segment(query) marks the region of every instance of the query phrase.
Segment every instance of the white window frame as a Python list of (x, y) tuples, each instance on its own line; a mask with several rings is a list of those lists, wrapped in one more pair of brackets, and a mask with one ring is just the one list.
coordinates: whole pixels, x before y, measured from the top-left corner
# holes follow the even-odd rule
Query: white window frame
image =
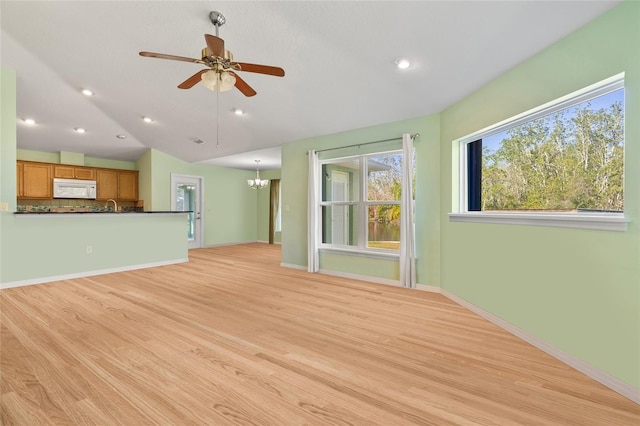
[(319, 161), (319, 172), (321, 175), (319, 181), (319, 193), (322, 193), (322, 174), (323, 166), (327, 164), (333, 164), (341, 160), (358, 159), (359, 165), (359, 176), (360, 184), (358, 194), (358, 199), (351, 201), (319, 201), (318, 211), (321, 212), (322, 208), (328, 206), (355, 205), (358, 213), (357, 228), (357, 234), (358, 240), (356, 246), (351, 246), (322, 243), (322, 233), (324, 224), (321, 224), (319, 231), (319, 251), (323, 253), (346, 254), (385, 259), (399, 259), (399, 250), (375, 248), (367, 247), (368, 241), (368, 207), (371, 205), (400, 205), (400, 201), (391, 200), (373, 201), (369, 201), (367, 192), (368, 188), (368, 159), (372, 157), (376, 157), (390, 154), (395, 155), (403, 155), (402, 149), (395, 149), (365, 154), (353, 155), (324, 159)]
[(459, 162), (458, 176), (453, 178), (458, 180), (458, 198), (455, 202), (449, 217), (450, 222), (463, 222), (526, 225), (572, 228), (619, 231), (626, 231), (630, 219), (626, 217), (624, 213), (610, 213), (576, 212), (566, 213), (542, 212), (538, 213), (524, 212), (492, 212), (468, 211), (467, 144), (487, 136), (507, 130), (608, 93), (624, 88), (624, 72), (614, 76), (567, 95), (483, 129), (453, 141), (454, 152), (458, 150)]

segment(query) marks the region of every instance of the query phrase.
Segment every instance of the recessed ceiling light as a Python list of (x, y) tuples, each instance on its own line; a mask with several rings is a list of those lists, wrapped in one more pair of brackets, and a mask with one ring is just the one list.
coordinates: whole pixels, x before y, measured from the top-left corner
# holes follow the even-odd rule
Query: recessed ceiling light
[(83, 89), (82, 92), (85, 96), (93, 96), (94, 94), (95, 93), (88, 89)]
[(119, 139), (126, 139), (126, 135), (120, 134), (119, 134), (115, 136)]
[(86, 132), (86, 129), (80, 127), (77, 127), (73, 129), (78, 133), (81, 133), (82, 134)]
[(155, 121), (152, 118), (145, 116), (142, 118), (144, 122), (148, 123), (152, 123)]
[(193, 142), (197, 144), (203, 144), (206, 142), (202, 140), (197, 138), (198, 139), (194, 139)]
[(240, 115), (238, 116), (244, 115), (244, 111), (242, 109), (238, 108), (234, 108), (233, 111), (236, 115)]
[(35, 125), (36, 123), (37, 122), (33, 119), (31, 118), (27, 118), (23, 120), (24, 123), (28, 125)]
[(408, 59), (404, 58), (397, 58), (395, 62), (398, 68), (401, 69), (405, 69), (409, 68), (412, 64), (411, 63)]

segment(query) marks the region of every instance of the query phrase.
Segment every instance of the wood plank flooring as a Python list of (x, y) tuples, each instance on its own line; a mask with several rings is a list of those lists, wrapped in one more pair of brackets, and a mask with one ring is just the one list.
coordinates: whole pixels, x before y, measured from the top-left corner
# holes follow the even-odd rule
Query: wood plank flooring
[(281, 268), (279, 247), (259, 243), (189, 251), (189, 263), (76, 279), (1, 291), (1, 385), (0, 423), (7, 425), (351, 425), (640, 425), (640, 407), (438, 294), (415, 291)]

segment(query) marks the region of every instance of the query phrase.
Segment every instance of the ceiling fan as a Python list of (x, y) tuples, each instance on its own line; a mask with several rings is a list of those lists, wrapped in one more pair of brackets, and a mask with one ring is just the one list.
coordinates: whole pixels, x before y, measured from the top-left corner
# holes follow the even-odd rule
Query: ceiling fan
[(235, 86), (240, 92), (249, 97), (256, 95), (256, 91), (238, 75), (238, 71), (250, 72), (281, 77), (285, 75), (284, 69), (278, 67), (240, 62), (234, 62), (232, 53), (225, 49), (224, 40), (219, 37), (219, 27), (226, 23), (226, 18), (219, 12), (211, 11), (209, 17), (216, 30), (216, 35), (205, 34), (206, 47), (202, 49), (201, 59), (192, 58), (151, 52), (139, 52), (140, 56), (189, 62), (205, 65), (207, 69), (201, 70), (177, 86), (181, 89), (188, 89), (200, 82), (206, 87), (215, 91), (226, 91)]

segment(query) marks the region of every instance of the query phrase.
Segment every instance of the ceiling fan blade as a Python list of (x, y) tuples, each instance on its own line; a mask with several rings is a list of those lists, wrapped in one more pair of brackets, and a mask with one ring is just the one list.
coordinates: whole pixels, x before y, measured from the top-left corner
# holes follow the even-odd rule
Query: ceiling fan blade
[(145, 57), (150, 57), (154, 58), (174, 60), (195, 63), (205, 63), (200, 59), (190, 58), (186, 57), (171, 55), (164, 54), (151, 52), (146, 52), (142, 51), (144, 52), (139, 52), (139, 55)]
[(205, 39), (208, 48), (210, 52), (213, 56), (224, 57), (225, 53), (224, 40), (218, 37), (209, 34), (205, 34)]
[(198, 72), (192, 76), (190, 77), (179, 85), (177, 87), (181, 89), (187, 89), (191, 88), (196, 84), (201, 81), (201, 75), (206, 72), (210, 70), (206, 69), (205, 69)]
[(247, 63), (238, 62), (234, 62), (229, 65), (233, 66), (240, 65), (240, 71), (243, 71), (257, 73), (275, 76), (282, 77), (286, 74), (283, 68), (278, 67)]
[(230, 73), (233, 74), (236, 80), (235, 85), (236, 88), (242, 93), (246, 96), (249, 97), (256, 95), (257, 92), (250, 86), (241, 78), (239, 77), (237, 73)]

